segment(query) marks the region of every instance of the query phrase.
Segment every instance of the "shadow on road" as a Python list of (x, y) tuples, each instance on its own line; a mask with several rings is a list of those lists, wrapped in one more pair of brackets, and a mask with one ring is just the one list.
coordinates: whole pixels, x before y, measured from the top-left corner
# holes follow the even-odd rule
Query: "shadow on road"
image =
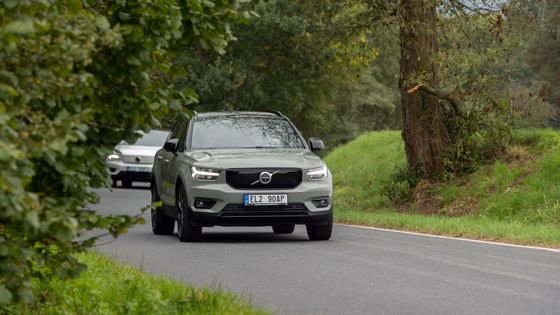
[[(186, 244), (209, 243), (274, 243), (297, 242), (309, 241), (308, 238), (301, 235), (294, 234), (284, 235), (280, 235), (272, 233), (262, 232), (204, 232), (203, 230), (201, 242), (185, 243)], [(175, 235), (163, 236), (149, 235), (156, 239), (164, 237), (170, 241), (175, 241), (179, 243), (176, 233)]]
[(288, 242), (295, 242), (308, 241), (308, 239), (303, 237), (299, 235), (290, 234), (280, 235), (272, 233), (260, 232), (214, 232), (204, 233), (203, 231), (201, 242), (206, 243), (255, 243)]

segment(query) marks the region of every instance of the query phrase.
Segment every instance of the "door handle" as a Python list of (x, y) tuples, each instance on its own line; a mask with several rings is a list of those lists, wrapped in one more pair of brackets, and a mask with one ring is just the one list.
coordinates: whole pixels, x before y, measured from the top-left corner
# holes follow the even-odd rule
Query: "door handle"
[(165, 159), (164, 162), (167, 163), (171, 160), (168, 159)]
[(157, 156), (158, 160), (160, 160), (164, 158), (161, 156)]

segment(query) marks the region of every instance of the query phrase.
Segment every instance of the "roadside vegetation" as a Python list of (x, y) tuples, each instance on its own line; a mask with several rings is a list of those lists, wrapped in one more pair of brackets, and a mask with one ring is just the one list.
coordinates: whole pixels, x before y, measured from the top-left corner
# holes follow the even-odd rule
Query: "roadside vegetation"
[[(340, 221), (524, 243), (558, 245), (558, 206), (558, 134), (552, 131), (514, 131), (518, 128), (560, 128), (559, 62), (554, 62), (559, 50), (560, 1), (554, 0), (379, 0), (357, 1), (321, 0), (293, 1), (66, 0), (0, 1), (0, 304), (11, 306), (52, 301), (39, 293), (50, 284), (53, 296), (63, 296), (64, 282), (72, 283), (87, 268), (73, 256), (94, 246), (97, 237), (75, 240), (93, 230), (117, 237), (144, 219), (140, 216), (101, 215), (89, 207), (99, 200), (92, 189), (110, 185), (104, 160), (118, 141), (138, 138), (137, 130), (167, 127), (178, 116), (189, 116), (193, 110), (279, 110), (294, 120), (306, 137), (322, 137), (330, 148), (345, 144), (326, 157), (336, 179), (336, 218)], [(403, 130), (403, 139), (398, 132), (365, 133), (376, 130)]]
[(17, 315), (24, 314), (85, 314), (91, 315), (114, 314), (141, 315), (206, 314), (268, 314), (267, 312), (255, 309), (246, 301), (232, 294), (216, 290), (194, 288), (161, 276), (148, 275), (139, 269), (118, 263), (103, 255), (93, 252), (77, 254), (78, 261), (87, 265), (88, 269), (77, 278), (69, 280), (52, 279), (47, 281), (36, 281), (38, 296), (38, 300), (32, 304), (22, 303), (0, 306), (0, 313)]
[(420, 232), (526, 244), (560, 247), (560, 132), (543, 129), (516, 131), (502, 158), (489, 161), (474, 172), (462, 175), (446, 174), (438, 180), (431, 180), (414, 178), (414, 174), (402, 171), (406, 165), (403, 144), (398, 131), (371, 132), (363, 135), (351, 142), (334, 150), (325, 159), (333, 174), (335, 189), (335, 219), (339, 222), (374, 226)]

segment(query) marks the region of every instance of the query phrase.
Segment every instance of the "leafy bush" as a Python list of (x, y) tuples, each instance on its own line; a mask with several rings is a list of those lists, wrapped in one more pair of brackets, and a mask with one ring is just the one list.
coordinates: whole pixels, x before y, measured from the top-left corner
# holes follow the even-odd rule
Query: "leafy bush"
[(397, 204), (401, 204), (409, 200), (412, 194), (413, 190), (419, 182), (424, 176), (423, 168), (419, 166), (411, 169), (407, 167), (397, 167), (392, 174), (389, 182), (383, 188), (383, 193), (393, 202)]
[(455, 173), (470, 173), (492, 160), (501, 156), (504, 152), (506, 147), (511, 141), (511, 130), (507, 123), (507, 120), (504, 114), (507, 108), (507, 104), (500, 106), (496, 103), (492, 103), (494, 104), (474, 109), (463, 115), (454, 115), (447, 120), (446, 125), (450, 140), (450, 146), (448, 147), (446, 163), (446, 170)]
[(141, 222), (141, 217), (115, 216), (102, 217), (87, 208), (98, 199), (89, 188), (107, 185), (107, 175), (103, 161), (115, 143), (122, 139), (133, 139), (138, 128), (146, 130), (158, 124), (158, 118), (183, 109), (183, 105), (194, 98), (188, 87), (180, 92), (174, 88), (173, 51), (181, 45), (194, 45), (221, 51), (233, 37), (229, 30), (229, 23), (241, 19), (237, 1), (204, 1), (146, 0), (130, 1), (114, 0), (94, 1), (90, 0), (40, 1), (5, 0), (0, 2), (0, 304), (16, 300), (31, 301), (33, 297), (31, 278), (71, 277), (76, 275), (84, 268), (71, 254), (93, 245), (95, 238), (76, 241), (77, 237), (92, 229), (102, 229), (116, 237), (133, 224)]

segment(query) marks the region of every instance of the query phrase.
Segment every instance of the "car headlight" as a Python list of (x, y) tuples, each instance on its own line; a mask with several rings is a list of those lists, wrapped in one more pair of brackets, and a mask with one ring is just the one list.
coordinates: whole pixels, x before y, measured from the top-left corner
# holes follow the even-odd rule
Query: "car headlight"
[(120, 160), (121, 158), (118, 152), (117, 151), (113, 151), (113, 153), (108, 156), (107, 159), (110, 160)]
[(192, 166), (191, 169), (191, 174), (193, 179), (202, 180), (217, 180), (220, 174), (220, 171), (218, 170), (211, 169), (207, 168), (203, 168)]
[(328, 174), (328, 169), (326, 165), (323, 165), (323, 166), (315, 168), (307, 169), (306, 171), (309, 179), (314, 180), (319, 180), (327, 178)]

